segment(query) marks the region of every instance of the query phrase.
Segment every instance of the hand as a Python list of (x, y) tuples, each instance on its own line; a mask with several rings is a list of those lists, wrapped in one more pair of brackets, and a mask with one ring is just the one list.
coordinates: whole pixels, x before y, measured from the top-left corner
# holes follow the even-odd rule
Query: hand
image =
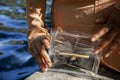
[[(97, 54), (101, 51), (105, 49), (105, 47), (107, 47), (108, 45), (108, 47), (105, 52), (105, 53), (110, 54), (114, 51), (112, 50), (115, 50), (119, 45), (120, 47), (120, 10), (119, 10), (115, 8), (114, 7), (111, 13), (110, 13), (108, 18), (107, 19), (105, 19), (102, 17), (103, 18), (98, 18), (96, 21), (96, 23), (101, 23), (105, 22), (105, 20), (107, 20), (105, 25), (96, 33), (92, 36), (91, 41), (93, 41), (93, 42), (97, 40), (102, 37), (102, 40), (98, 47), (96, 47), (95, 52), (95, 54)], [(118, 51), (119, 53), (120, 51), (120, 50)]]
[(48, 67), (51, 67), (52, 64), (50, 59), (46, 51), (48, 48), (49, 50), (50, 44), (50, 43), (48, 39), (43, 37), (39, 37), (35, 39), (31, 42), (30, 47), (30, 51), (33, 56), (38, 64), (42, 71), (47, 71)]

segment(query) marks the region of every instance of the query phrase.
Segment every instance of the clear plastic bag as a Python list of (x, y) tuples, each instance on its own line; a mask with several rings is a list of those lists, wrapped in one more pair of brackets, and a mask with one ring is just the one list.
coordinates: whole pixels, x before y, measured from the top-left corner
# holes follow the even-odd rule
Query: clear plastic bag
[(73, 75), (77, 75), (82, 76), (82, 75), (90, 77), (90, 76), (94, 77), (92, 75), (94, 74), (95, 75), (98, 71), (99, 66), (100, 62), (100, 55), (98, 55), (94, 54), (94, 48), (97, 44), (99, 42), (94, 42), (93, 44), (90, 39), (91, 35), (86, 34), (82, 33), (70, 33), (63, 31), (62, 32), (59, 28), (57, 31), (52, 31), (51, 34), (51, 47), (49, 51), (49, 54), (51, 58), (53, 64), (52, 69), (48, 69), (53, 71), (54, 71), (54, 70), (59, 72), (68, 73)]

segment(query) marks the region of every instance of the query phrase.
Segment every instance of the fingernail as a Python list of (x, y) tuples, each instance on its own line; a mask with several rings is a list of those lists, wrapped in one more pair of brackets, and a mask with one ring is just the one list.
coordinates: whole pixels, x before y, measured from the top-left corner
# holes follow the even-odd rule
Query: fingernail
[(48, 67), (51, 67), (52, 66), (52, 62), (50, 61), (47, 62)]
[(96, 20), (97, 23), (101, 21), (101, 19), (99, 18), (97, 19)]
[(92, 40), (91, 41), (93, 42), (97, 39), (94, 37), (90, 39)]
[(43, 67), (45, 66), (41, 67), (41, 68), (43, 72), (48, 70), (47, 67)]
[(47, 71), (48, 69), (49, 68), (45, 68), (44, 71)]
[(51, 48), (50, 47), (50, 45), (47, 45), (47, 49)]
[(105, 56), (106, 58), (110, 56), (110, 54), (108, 52)]
[(110, 49), (109, 51), (107, 51), (105, 56), (106, 58), (110, 56), (112, 52)]
[(50, 48), (50, 44), (46, 44), (45, 46), (48, 50)]
[(99, 52), (99, 50), (97, 50), (96, 49), (95, 54), (98, 54)]
[(49, 62), (48, 64), (50, 68), (52, 66), (53, 65)]
[(104, 18), (103, 17), (101, 18), (96, 19), (96, 23), (100, 23), (104, 21)]

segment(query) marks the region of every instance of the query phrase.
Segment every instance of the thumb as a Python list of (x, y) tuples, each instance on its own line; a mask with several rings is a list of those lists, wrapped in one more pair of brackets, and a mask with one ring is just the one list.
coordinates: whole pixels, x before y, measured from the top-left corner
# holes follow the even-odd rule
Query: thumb
[(50, 48), (50, 41), (48, 39), (44, 39), (43, 42), (43, 44), (47, 50), (48, 49)]

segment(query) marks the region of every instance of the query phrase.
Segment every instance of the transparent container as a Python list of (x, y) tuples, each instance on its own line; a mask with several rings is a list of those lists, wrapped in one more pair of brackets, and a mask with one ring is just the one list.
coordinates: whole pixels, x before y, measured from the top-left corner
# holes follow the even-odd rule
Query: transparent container
[(95, 55), (94, 52), (94, 48), (97, 44), (97, 42), (93, 43), (90, 39), (91, 35), (86, 34), (82, 33), (68, 33), (64, 31), (56, 30), (58, 31), (53, 31), (51, 34), (51, 47), (49, 51), (49, 54), (53, 63), (53, 67), (56, 67), (62, 65), (72, 68), (72, 69), (75, 68), (76, 70), (83, 69), (91, 71), (95, 73), (97, 73), (100, 61), (100, 55)]
[(59, 30), (55, 31), (52, 31), (51, 34), (51, 48), (49, 50), (49, 54), (53, 64), (52, 68), (48, 70), (50, 70), (59, 72), (68, 73), (73, 75), (77, 75), (81, 76), (83, 75), (88, 77), (92, 76), (90, 77), (97, 77), (94, 75), (97, 75), (98, 70), (100, 62), (100, 54), (102, 53), (99, 53), (99, 55), (94, 54), (94, 49), (96, 45), (97, 45), (99, 41), (93, 43), (92, 41), (91, 43), (90, 37), (91, 39), (91, 35), (86, 34), (82, 33), (73, 33), (75, 32), (71, 33), (66, 32), (64, 31)]

